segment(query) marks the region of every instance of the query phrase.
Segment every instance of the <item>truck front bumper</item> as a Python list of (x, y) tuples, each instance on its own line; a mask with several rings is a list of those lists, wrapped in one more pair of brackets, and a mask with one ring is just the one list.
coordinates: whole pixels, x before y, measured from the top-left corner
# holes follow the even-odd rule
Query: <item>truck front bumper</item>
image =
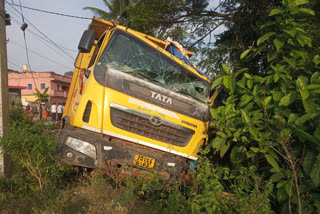
[[(60, 132), (58, 143), (58, 148), (61, 160), (69, 165), (86, 167), (91, 168), (103, 168), (110, 167), (110, 165), (124, 169), (125, 166), (127, 171), (131, 167), (136, 174), (137, 171), (149, 171), (151, 172), (155, 170), (161, 174), (168, 174), (170, 178), (174, 178), (180, 175), (182, 171), (186, 171), (189, 167), (188, 159), (172, 154), (120, 139), (79, 128), (74, 127), (67, 125)], [(150, 160), (154, 159), (152, 167), (137, 165), (137, 156), (141, 157), (145, 157)], [(70, 147), (70, 142), (72, 140), (76, 142)]]

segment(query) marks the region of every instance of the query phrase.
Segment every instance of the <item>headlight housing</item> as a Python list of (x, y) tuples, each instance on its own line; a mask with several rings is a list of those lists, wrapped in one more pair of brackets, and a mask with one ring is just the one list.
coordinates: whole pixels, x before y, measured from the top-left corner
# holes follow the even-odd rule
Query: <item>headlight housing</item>
[(75, 138), (69, 137), (68, 138), (66, 142), (66, 145), (75, 150), (93, 158), (96, 159), (96, 147), (93, 145), (89, 143)]

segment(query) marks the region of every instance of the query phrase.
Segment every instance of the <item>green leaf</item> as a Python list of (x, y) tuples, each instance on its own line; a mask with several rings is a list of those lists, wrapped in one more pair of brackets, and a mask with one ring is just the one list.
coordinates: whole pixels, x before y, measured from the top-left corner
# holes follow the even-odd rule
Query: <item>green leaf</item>
[(280, 49), (284, 44), (285, 43), (277, 39), (273, 39), (275, 40), (273, 42), (278, 52)]
[(272, 97), (275, 102), (278, 102), (281, 98), (281, 91), (279, 91), (273, 90), (272, 93)]
[(230, 143), (225, 143), (221, 146), (220, 153), (220, 157), (222, 158), (225, 154), (229, 148), (230, 147)]
[(319, 187), (320, 185), (320, 155), (318, 155), (316, 160), (315, 160), (310, 173), (310, 176), (315, 186), (315, 187)]
[(270, 178), (271, 182), (278, 182), (282, 179), (286, 177), (281, 173), (275, 173), (277, 174), (273, 174)]
[(247, 79), (247, 85), (249, 89), (251, 89), (253, 85), (253, 81), (249, 79), (248, 81)]
[(253, 127), (249, 127), (248, 129), (250, 133), (254, 138), (257, 142), (258, 140), (259, 142), (258, 131), (257, 129)]
[[(316, 73), (315, 71), (311, 77), (310, 82), (311, 80), (311, 84), (320, 84), (320, 72), (317, 71)], [(320, 61), (320, 58), (319, 59)]]
[(233, 78), (231, 77), (233, 76), (224, 76), (223, 79), (223, 84), (224, 84), (226, 88), (230, 89), (230, 90), (231, 95), (234, 91), (235, 86), (235, 82)]
[(285, 187), (281, 187), (283, 188), (279, 188), (277, 191), (277, 200), (280, 202), (282, 202), (288, 199), (288, 195), (285, 189)]
[(304, 51), (293, 50), (293, 53), (296, 54), (296, 55), (301, 57), (302, 59), (307, 60), (308, 58), (308, 54)]
[(304, 90), (300, 90), (300, 94), (303, 100), (306, 100), (310, 95), (309, 91), (306, 89), (302, 89)]
[(281, 8), (275, 8), (277, 9), (272, 9), (269, 14), (269, 16), (272, 16), (283, 13), (285, 11)]
[(303, 105), (306, 112), (309, 113), (314, 113), (318, 111), (317, 109), (317, 105), (311, 100), (309, 99), (305, 99), (307, 100), (302, 100)]
[(268, 33), (267, 33), (262, 36), (257, 40), (257, 44), (258, 46), (262, 43), (268, 39), (272, 36), (276, 34), (275, 32), (270, 32)]
[(229, 76), (224, 76), (223, 79), (223, 83), (226, 88), (230, 89), (231, 85), (231, 77)]
[(263, 92), (262, 91), (260, 86), (259, 88), (260, 84), (256, 84), (253, 89), (253, 95), (256, 96), (257, 96), (259, 92)]
[(307, 0), (289, 0), (288, 3), (289, 3), (289, 7), (292, 7), (301, 5), (309, 3), (309, 1)]
[(272, 98), (273, 97), (269, 96), (265, 98), (265, 106), (267, 107), (269, 104)]
[(246, 50), (241, 54), (240, 58), (241, 60), (246, 57), (251, 50), (252, 49), (248, 49)]
[(241, 97), (241, 100), (239, 104), (240, 107), (244, 107), (246, 105), (251, 101), (253, 97), (251, 95), (245, 94), (245, 95)]
[(272, 165), (273, 168), (278, 172), (280, 172), (280, 169), (278, 164), (274, 158), (270, 155), (269, 154), (265, 154), (265, 157), (267, 161), (270, 165)]
[(301, 90), (305, 89), (305, 88), (308, 83), (308, 79), (307, 77), (303, 75), (299, 75), (297, 81), (296, 79), (296, 83), (299, 89)]
[(222, 138), (226, 138), (227, 137), (225, 133), (220, 131), (219, 131), (215, 134), (221, 136)]
[(212, 85), (211, 88), (212, 89), (216, 87), (222, 83), (223, 79), (223, 77), (219, 77), (218, 79), (214, 80)]
[(251, 75), (247, 73), (244, 73), (244, 76), (249, 79), (251, 78)]
[(262, 29), (263, 29), (263, 28), (271, 26), (275, 24), (275, 22), (268, 21), (268, 22), (264, 24), (259, 28)]
[(275, 73), (274, 76), (274, 82), (277, 82), (280, 78), (279, 73)]
[(320, 84), (310, 84), (312, 85), (308, 85), (307, 84), (306, 89), (312, 93), (317, 93), (315, 94), (319, 93), (320, 89)]
[(249, 70), (247, 69), (249, 68), (245, 68), (241, 69), (235, 73), (234, 78), (235, 78), (241, 74), (242, 73)]
[(251, 147), (250, 146), (250, 150), (251, 150), (256, 153), (260, 151), (260, 149), (259, 148)]
[(292, 68), (296, 68), (296, 60), (293, 58), (288, 58), (284, 56), (283, 58), (285, 62), (287, 62)]
[(273, 51), (267, 53), (267, 59), (269, 63), (276, 58), (278, 53), (275, 51), (271, 52)]
[(222, 146), (220, 145), (225, 143), (225, 138), (219, 137), (221, 136), (217, 136), (211, 141), (212, 147), (213, 148), (217, 149), (221, 147)]
[(300, 12), (314, 16), (315, 14), (316, 13), (312, 10), (308, 8), (299, 8), (299, 12)]
[(244, 122), (249, 123), (250, 123), (250, 117), (249, 117), (247, 112), (246, 111), (241, 109), (240, 112), (241, 110), (242, 117)]
[(316, 55), (315, 57), (314, 55), (313, 62), (317, 65), (319, 65), (320, 63), (320, 55)]
[(298, 118), (298, 114), (292, 113), (289, 115), (288, 122), (288, 123), (292, 123), (296, 121), (295, 120)]
[(301, 139), (305, 141), (311, 142), (312, 143), (317, 146), (319, 146), (320, 144), (320, 143), (317, 139), (317, 138), (311, 135), (303, 130), (299, 128), (296, 128), (294, 132), (293, 133)]
[(244, 147), (242, 146), (234, 146), (232, 149), (230, 156), (230, 158), (231, 162), (235, 163), (239, 163), (244, 160), (245, 156)]
[(304, 157), (303, 160), (303, 167), (304, 171), (306, 174), (306, 175), (310, 176), (311, 170), (312, 170), (312, 166), (314, 162), (314, 154), (311, 152), (307, 152)]
[(296, 101), (297, 97), (297, 93), (293, 92), (291, 92), (285, 96), (280, 100), (279, 105), (282, 106), (287, 106), (291, 104)]
[(297, 31), (292, 29), (290, 30), (282, 30), (285, 32), (290, 35), (290, 36), (294, 38), (295, 36)]
[(319, 115), (315, 113), (308, 113), (306, 114), (305, 114), (297, 119), (296, 118), (295, 124), (298, 126), (302, 125), (307, 121), (316, 117), (317, 116)]
[(308, 45), (310, 47), (312, 47), (312, 39), (309, 37), (302, 35), (298, 34), (297, 36), (297, 40), (302, 47), (305, 47), (303, 46)]
[(230, 68), (225, 64), (222, 65), (223, 71), (227, 74), (231, 74)]

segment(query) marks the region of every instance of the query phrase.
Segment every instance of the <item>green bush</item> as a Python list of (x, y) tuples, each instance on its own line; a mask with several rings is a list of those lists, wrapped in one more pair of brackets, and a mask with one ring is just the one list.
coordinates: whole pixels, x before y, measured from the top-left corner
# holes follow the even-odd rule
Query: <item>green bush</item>
[(49, 135), (44, 134), (45, 129), (42, 123), (37, 123), (33, 124), (28, 122), (26, 123), (20, 122), (13, 122), (10, 127), (9, 133), (1, 139), (0, 144), (2, 146), (4, 153), (9, 154), (14, 162), (21, 167), (26, 169), (34, 179), (36, 179), (39, 189), (42, 190), (49, 180), (55, 173), (57, 162), (54, 156), (56, 153), (56, 141), (54, 137)]
[[(232, 173), (240, 169), (251, 169), (255, 166), (254, 180), (260, 180), (258, 188), (247, 182), (248, 191), (256, 197), (258, 192), (267, 197), (276, 212), (316, 213), (319, 208), (318, 193), (320, 185), (320, 158), (319, 154), (320, 146), (320, 94), (320, 47), (313, 47), (312, 40), (308, 32), (307, 19), (315, 13), (304, 5), (309, 1), (291, 0), (283, 0), (281, 7), (270, 10), (269, 19), (261, 28), (264, 34), (250, 47), (241, 55), (241, 59), (249, 62), (262, 53), (266, 54), (269, 65), (268, 69), (255, 75), (250, 74), (257, 73), (246, 68), (233, 72), (227, 65), (223, 65), (223, 70), (220, 77), (215, 80), (213, 87), (221, 84), (224, 91), (228, 93), (228, 97), (224, 101), (224, 106), (211, 110), (212, 115), (216, 120), (212, 122), (212, 126), (217, 130), (209, 146), (222, 158), (221, 164), (229, 169)], [(242, 191), (241, 183), (237, 182), (239, 174), (232, 178), (232, 184)], [(253, 207), (255, 201), (249, 198)], [(232, 192), (237, 195), (235, 188)], [(268, 193), (272, 190), (272, 194)]]
[(3, 153), (9, 154), (13, 162), (13, 176), (11, 180), (13, 187), (10, 188), (19, 195), (23, 195), (30, 191), (41, 190), (45, 188), (47, 184), (57, 182), (57, 179), (62, 176), (65, 170), (63, 166), (60, 164), (55, 156), (57, 154), (56, 149), (56, 140), (53, 135), (49, 134), (46, 125), (41, 121), (33, 123), (23, 109), (22, 105), (18, 105), (10, 106), (10, 120), (9, 131), (0, 141), (0, 145), (3, 149)]

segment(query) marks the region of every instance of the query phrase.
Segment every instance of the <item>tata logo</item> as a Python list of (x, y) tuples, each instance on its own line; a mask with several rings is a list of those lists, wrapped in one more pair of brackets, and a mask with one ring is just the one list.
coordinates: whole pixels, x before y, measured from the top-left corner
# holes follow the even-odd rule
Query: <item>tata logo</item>
[(149, 119), (151, 124), (153, 124), (155, 126), (160, 126), (162, 123), (161, 119), (159, 117), (155, 116), (151, 116)]
[(152, 91), (151, 92), (151, 96), (152, 98), (160, 101), (167, 104), (171, 104), (172, 106), (172, 100), (171, 98), (156, 92)]

